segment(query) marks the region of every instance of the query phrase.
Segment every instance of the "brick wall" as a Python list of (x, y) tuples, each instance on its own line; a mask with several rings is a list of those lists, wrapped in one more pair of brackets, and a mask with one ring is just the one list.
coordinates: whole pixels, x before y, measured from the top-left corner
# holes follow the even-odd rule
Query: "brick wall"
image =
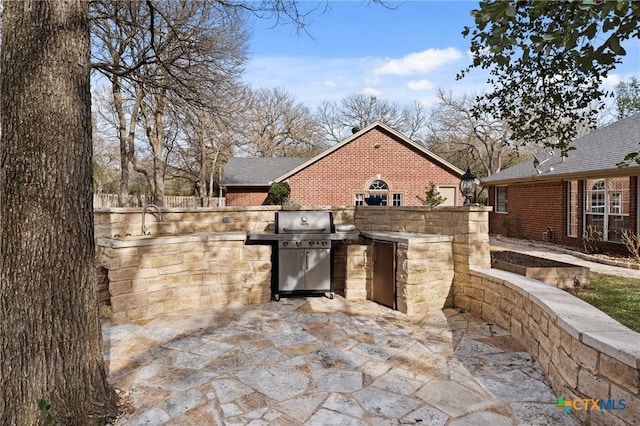
[[(508, 214), (491, 212), (490, 216), (489, 233), (505, 235), (516, 238), (523, 238), (544, 241), (544, 232), (549, 228), (553, 229), (554, 240), (557, 242), (566, 232), (566, 199), (563, 182), (557, 182), (522, 184), (515, 184), (507, 186)], [(490, 190), (490, 203), (495, 206), (495, 191)]]
[[(566, 189), (567, 181), (555, 181), (553, 182), (543, 182), (511, 184), (507, 187), (508, 213), (498, 213), (492, 210), (489, 216), (489, 233), (537, 241), (548, 241), (546, 232), (547, 228), (553, 229), (553, 239), (549, 242), (582, 248), (581, 234), (583, 226), (582, 208), (578, 210), (578, 237), (567, 236), (567, 206)], [(630, 177), (630, 203), (629, 214), (630, 222), (634, 227), (637, 222), (638, 186), (639, 177), (634, 176)], [(601, 244), (602, 251), (624, 254), (629, 254), (623, 244), (605, 242)], [(578, 185), (578, 205), (583, 206), (584, 181), (579, 180)], [(495, 187), (491, 186), (489, 190), (489, 204), (495, 207)]]
[[(302, 170), (288, 179), (291, 189), (291, 201), (303, 205), (350, 206), (354, 205), (354, 193), (367, 193), (368, 185), (372, 180), (381, 179), (389, 185), (389, 205), (392, 201), (391, 194), (396, 193), (402, 194), (402, 205), (411, 206), (421, 205), (416, 196), (424, 197), (426, 187), (432, 182), (438, 185), (458, 186), (460, 180), (460, 176), (425, 157), (425, 155), (382, 129), (376, 127)], [(225, 205), (261, 205), (266, 197), (266, 188), (261, 199), (258, 193), (240, 192), (234, 188), (229, 188)], [(456, 204), (461, 204), (461, 197)]]
[(228, 187), (225, 197), (225, 202), (227, 206), (256, 206), (265, 205), (268, 194), (268, 187)]

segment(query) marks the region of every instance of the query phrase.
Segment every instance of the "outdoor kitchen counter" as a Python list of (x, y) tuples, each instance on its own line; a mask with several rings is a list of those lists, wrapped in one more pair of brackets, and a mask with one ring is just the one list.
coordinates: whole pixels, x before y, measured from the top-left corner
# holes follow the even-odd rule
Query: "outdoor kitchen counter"
[[(291, 234), (281, 234), (269, 232), (263, 233), (248, 233), (248, 240), (253, 242), (258, 241), (264, 241), (268, 242), (270, 241), (291, 240)], [(323, 238), (336, 241), (357, 241), (359, 236), (359, 232), (337, 232), (331, 233), (323, 234)]]
[(401, 243), (412, 244), (428, 243), (451, 242), (454, 237), (447, 235), (427, 234), (415, 233), (395, 232), (373, 231), (360, 231), (361, 236), (375, 240), (381, 241)]
[(110, 238), (98, 238), (96, 241), (98, 246), (114, 248), (137, 247), (159, 245), (175, 244), (195, 242), (226, 241), (246, 241), (248, 235), (244, 232), (190, 232), (192, 233), (174, 234), (157, 234), (133, 236), (118, 236)]

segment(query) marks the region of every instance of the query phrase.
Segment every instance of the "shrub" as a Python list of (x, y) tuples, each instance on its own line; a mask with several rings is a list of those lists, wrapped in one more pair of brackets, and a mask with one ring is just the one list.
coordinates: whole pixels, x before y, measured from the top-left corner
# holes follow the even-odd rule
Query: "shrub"
[(283, 205), (287, 203), (290, 195), (291, 190), (289, 184), (286, 182), (276, 182), (271, 184), (268, 192), (267, 203), (271, 205)]
[(636, 234), (630, 230), (624, 230), (621, 234), (621, 240), (632, 255), (636, 260), (636, 261), (640, 262), (640, 234)]
[(604, 231), (590, 225), (584, 230), (582, 240), (583, 246), (586, 252), (590, 254), (598, 253), (600, 249), (600, 242), (604, 240)]
[(416, 195), (416, 198), (424, 205), (432, 207), (435, 207), (443, 203), (447, 199), (441, 196), (436, 188), (435, 184), (432, 182), (430, 182), (428, 187), (426, 187), (425, 196), (424, 198)]

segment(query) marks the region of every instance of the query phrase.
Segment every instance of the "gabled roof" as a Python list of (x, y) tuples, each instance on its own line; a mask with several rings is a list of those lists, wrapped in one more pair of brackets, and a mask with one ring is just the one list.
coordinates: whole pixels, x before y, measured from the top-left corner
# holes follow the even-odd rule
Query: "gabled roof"
[(374, 128), (378, 127), (392, 134), (406, 144), (416, 149), (434, 162), (460, 176), (465, 172), (440, 157), (434, 154), (422, 146), (381, 122), (375, 122), (312, 158), (291, 158), (287, 157), (281, 158), (253, 157), (249, 158), (241, 157), (231, 157), (226, 166), (220, 184), (227, 186), (268, 186), (274, 182), (282, 182), (310, 165), (329, 155)]
[(519, 164), (482, 179), (482, 183), (490, 185), (543, 180), (555, 180), (577, 178), (583, 178), (587, 176), (598, 177), (621, 175), (631, 175), (640, 173), (640, 165), (634, 163), (626, 167), (619, 168), (617, 164), (623, 162), (625, 155), (632, 152), (637, 152), (640, 148), (640, 113), (629, 117), (602, 128), (593, 131), (585, 136), (576, 139), (569, 145), (576, 148), (568, 152), (568, 157), (562, 158), (557, 150), (537, 157), (539, 164), (534, 168), (534, 159)]
[(434, 154), (418, 143), (408, 138), (392, 128), (381, 122), (375, 122), (353, 134), (342, 141), (296, 167), (273, 180), (279, 182), (283, 181), (307, 167), (341, 148), (355, 139), (377, 127), (381, 128), (398, 138), (406, 144), (414, 148), (436, 163), (442, 166), (461, 176), (465, 172), (438, 156)]
[(282, 158), (260, 157), (233, 157), (228, 160), (221, 181), (221, 185), (232, 186), (268, 186), (279, 176), (307, 161), (309, 158), (300, 158), (286, 157)]

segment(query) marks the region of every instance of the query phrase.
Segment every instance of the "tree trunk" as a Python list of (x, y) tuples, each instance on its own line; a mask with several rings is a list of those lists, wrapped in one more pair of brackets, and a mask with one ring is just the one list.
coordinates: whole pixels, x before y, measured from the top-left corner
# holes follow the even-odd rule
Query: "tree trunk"
[(107, 383), (102, 354), (102, 337), (98, 314), (93, 226), (89, 60), (88, 3), (81, 0), (55, 1), (21, 0), (4, 2), (0, 75), (0, 100), (2, 132), (0, 143), (0, 420), (5, 425), (39, 425), (42, 415), (38, 408), (38, 400), (42, 399), (52, 403), (50, 411), (56, 421), (75, 425), (96, 424), (97, 418), (115, 410), (116, 396)]

